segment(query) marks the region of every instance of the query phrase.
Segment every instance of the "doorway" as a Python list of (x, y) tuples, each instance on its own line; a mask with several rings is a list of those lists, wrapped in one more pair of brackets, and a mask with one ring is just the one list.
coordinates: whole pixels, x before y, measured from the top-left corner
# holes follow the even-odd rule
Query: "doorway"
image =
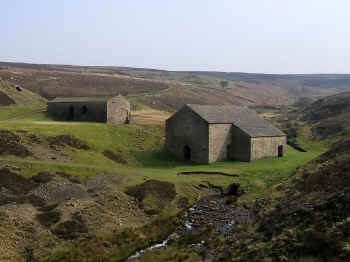
[(283, 145), (279, 145), (278, 148), (278, 157), (283, 157), (284, 152), (283, 151)]
[(184, 154), (184, 160), (186, 161), (190, 161), (191, 159), (191, 149), (190, 147), (186, 145), (184, 148), (183, 152)]
[(74, 111), (75, 111), (73, 106), (71, 106), (69, 107), (68, 116), (68, 120), (73, 120), (74, 118)]
[(83, 115), (87, 114), (88, 110), (87, 106), (84, 105), (81, 109), (81, 115)]

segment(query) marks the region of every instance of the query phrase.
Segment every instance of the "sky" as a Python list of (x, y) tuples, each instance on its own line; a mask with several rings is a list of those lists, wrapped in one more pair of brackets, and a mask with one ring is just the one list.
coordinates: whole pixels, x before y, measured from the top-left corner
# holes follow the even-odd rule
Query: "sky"
[(123, 66), (175, 70), (210, 70), (230, 72), (247, 72), (289, 74), (294, 73), (350, 73), (350, 1), (344, 0), (118, 0), (0, 0), (0, 61), (55, 64)]

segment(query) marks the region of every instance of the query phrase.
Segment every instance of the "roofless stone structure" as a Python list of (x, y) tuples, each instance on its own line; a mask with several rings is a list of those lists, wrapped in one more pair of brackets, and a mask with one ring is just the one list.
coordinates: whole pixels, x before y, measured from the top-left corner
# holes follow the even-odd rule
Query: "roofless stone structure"
[(232, 106), (222, 106), (196, 105), (191, 104), (186, 105), (166, 121), (166, 149), (182, 160), (188, 160), (200, 163), (212, 163), (217, 161), (230, 160), (250, 161), (267, 157), (282, 157), (286, 143), (286, 135), (280, 130), (258, 116), (255, 111), (249, 109), (244, 107)]
[(48, 103), (48, 107), (47, 108), (48, 112), (58, 119), (64, 120), (77, 121), (85, 121), (104, 122), (116, 124), (129, 123), (130, 121), (130, 106), (129, 102), (120, 95), (118, 96), (110, 97), (58, 97)]

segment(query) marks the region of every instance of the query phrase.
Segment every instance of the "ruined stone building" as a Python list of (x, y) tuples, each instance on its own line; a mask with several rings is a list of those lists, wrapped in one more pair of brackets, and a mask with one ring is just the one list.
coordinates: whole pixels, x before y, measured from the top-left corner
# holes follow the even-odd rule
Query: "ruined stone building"
[(48, 103), (47, 110), (52, 116), (56, 118), (61, 120), (80, 121), (85, 121), (104, 122), (116, 124), (129, 123), (130, 121), (130, 105), (128, 101), (119, 95), (120, 96), (108, 97), (58, 97)]
[(229, 160), (250, 161), (267, 157), (282, 157), (286, 144), (286, 135), (280, 130), (258, 116), (254, 111), (244, 107), (230, 106), (190, 105), (186, 105), (166, 121), (166, 141), (165, 145), (166, 149), (182, 160), (188, 160), (199, 163), (212, 163), (218, 161)]

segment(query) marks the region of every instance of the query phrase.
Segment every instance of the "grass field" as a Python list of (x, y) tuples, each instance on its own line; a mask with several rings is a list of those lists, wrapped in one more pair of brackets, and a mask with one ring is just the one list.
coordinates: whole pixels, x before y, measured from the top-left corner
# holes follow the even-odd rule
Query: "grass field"
[[(49, 160), (42, 160), (32, 157), (21, 159), (12, 156), (2, 157), (0, 161), (12, 164), (22, 169), (22, 175), (31, 176), (42, 170), (53, 171), (63, 171), (76, 176), (84, 176), (99, 173), (119, 173), (126, 177), (124, 187), (144, 182), (145, 177), (174, 183), (179, 194), (186, 196), (193, 200), (196, 196), (194, 188), (200, 184), (209, 183), (222, 186), (226, 186), (233, 182), (240, 182), (248, 193), (241, 200), (250, 200), (269, 191), (269, 188), (290, 175), (296, 167), (309, 161), (323, 152), (325, 148), (319, 144), (315, 144), (307, 153), (301, 153), (288, 146), (285, 157), (264, 159), (252, 162), (220, 162), (209, 165), (202, 165), (185, 163), (177, 160), (163, 150), (164, 138), (164, 128), (159, 125), (112, 125), (97, 123), (59, 122), (53, 121), (45, 114), (36, 114), (25, 119), (1, 122), (1, 128), (15, 132), (19, 130), (41, 137), (64, 135), (69, 134), (86, 142), (91, 150), (79, 150), (68, 147), (63, 148), (63, 153), (69, 156), (70, 161), (60, 162)], [(218, 171), (240, 175), (236, 178), (215, 175), (194, 175), (178, 176), (177, 173), (186, 171)], [(109, 159), (101, 153), (105, 150), (118, 151), (128, 164), (119, 164)]]
[(40, 110), (44, 110), (42, 109), (46, 108), (39, 104), (40, 105), (35, 105), (27, 106), (29, 105), (24, 106), (12, 105), (8, 106), (4, 106), (0, 107), (0, 121), (3, 120), (7, 120), (20, 116), (28, 114), (34, 111)]

